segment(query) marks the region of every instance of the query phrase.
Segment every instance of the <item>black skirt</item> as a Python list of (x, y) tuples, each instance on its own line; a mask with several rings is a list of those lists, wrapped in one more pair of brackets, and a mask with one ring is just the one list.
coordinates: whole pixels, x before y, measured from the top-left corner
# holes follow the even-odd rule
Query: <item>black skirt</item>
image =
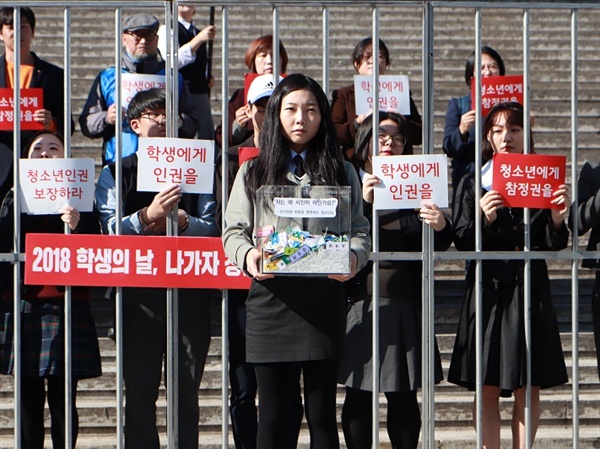
[(344, 284), (338, 281), (317, 277), (312, 278), (280, 276), (260, 282), (253, 280), (246, 303), (247, 310), (246, 337), (247, 361), (253, 363), (271, 363), (339, 359), (343, 352), (346, 318), (346, 305)]
[[(500, 387), (502, 397), (509, 397), (514, 390), (526, 385), (526, 350), (525, 341), (522, 279), (517, 278), (514, 282), (499, 282), (485, 276), (482, 285), (483, 354), (480, 362), (483, 368), (483, 384)], [(531, 385), (547, 388), (566, 383), (568, 379), (561, 343), (546, 270), (537, 271), (545, 278), (533, 284), (531, 290)], [(463, 305), (448, 377), (449, 382), (475, 390), (475, 373), (476, 361), (475, 338), (475, 290), (473, 285), (468, 286)]]

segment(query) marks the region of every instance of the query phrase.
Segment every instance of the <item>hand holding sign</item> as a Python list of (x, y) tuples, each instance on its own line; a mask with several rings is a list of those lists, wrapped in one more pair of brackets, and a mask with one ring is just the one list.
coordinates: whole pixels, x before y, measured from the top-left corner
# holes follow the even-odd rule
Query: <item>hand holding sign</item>
[(551, 204), (556, 207), (551, 208), (551, 215), (554, 225), (556, 229), (560, 229), (564, 223), (564, 219), (569, 209), (571, 202), (569, 193), (568, 188), (565, 184), (561, 184), (557, 190), (553, 192), (553, 197)]

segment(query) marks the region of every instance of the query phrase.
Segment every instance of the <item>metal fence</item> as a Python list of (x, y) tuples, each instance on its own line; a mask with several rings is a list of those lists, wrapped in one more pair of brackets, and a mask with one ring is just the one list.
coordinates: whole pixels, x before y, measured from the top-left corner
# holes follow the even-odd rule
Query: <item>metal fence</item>
[[(280, 38), (281, 11), (286, 8), (312, 9), (322, 20), (321, 61), (315, 64), (320, 65), (323, 89), (330, 93), (331, 52), (330, 21), (334, 13), (346, 7), (364, 7), (370, 10), (375, 55), (380, 31), (380, 11), (390, 8), (413, 8), (421, 11), (421, 81), (421, 109), (423, 117), (423, 154), (437, 153), (434, 134), (436, 44), (434, 40), (436, 11), (445, 8), (472, 8), (472, 13), (464, 18), (465, 23), (473, 23), (473, 48), (480, 49), (482, 45), (482, 17), (490, 10), (510, 9), (518, 12), (515, 21), (521, 20), (522, 37), (515, 36), (511, 44), (513, 51), (522, 46), (522, 66), (526, 88), (524, 95), (526, 130), (529, 134), (529, 116), (536, 111), (531, 108), (531, 66), (530, 43), (532, 36), (530, 25), (530, 12), (537, 9), (562, 10), (571, 17), (570, 76), (570, 176), (572, 197), (577, 198), (579, 116), (578, 109), (579, 38), (578, 23), (580, 16), (590, 10), (600, 10), (600, 4), (593, 2), (544, 2), (408, 1), (394, 0), (369, 2), (337, 0), (323, 1), (259, 1), (225, 0), (214, 4), (221, 19), (221, 72), (216, 77), (221, 80), (221, 120), (226, 124), (228, 119), (230, 39), (236, 34), (229, 24), (229, 8), (259, 6), (270, 12), (271, 31), (276, 41)], [(571, 261), (572, 333), (572, 395), (573, 409), (572, 432), (573, 449), (579, 447), (578, 322), (579, 317), (578, 264), (584, 258), (599, 258), (598, 252), (580, 251), (575, 237), (570, 250), (558, 252), (531, 251), (528, 239), (522, 252), (491, 253), (481, 250), (481, 227), (477, 217), (477, 250), (470, 252), (434, 252), (431, 230), (424, 232), (424, 251), (417, 253), (391, 253), (378, 251), (378, 225), (373, 223), (373, 252), (371, 258), (377, 268), (382, 260), (423, 260), (423, 349), (422, 412), (422, 448), (433, 448), (435, 443), (435, 399), (433, 378), (434, 342), (435, 274), (434, 261), (452, 261), (506, 259), (524, 260), (527, 268), (531, 260), (538, 259)], [(64, 18), (65, 117), (65, 149), (71, 149), (72, 77), (71, 13), (78, 8), (114, 9), (114, 23), (107, 26), (114, 28), (114, 66), (121, 67), (121, 42), (123, 9), (131, 8), (163, 10), (166, 24), (177, 27), (177, 5), (198, 3), (183, 1), (74, 1), (15, 1), (15, 23), (19, 23), (20, 6), (61, 8)], [(20, 243), (19, 199), (16, 194), (14, 252), (0, 255), (0, 261), (14, 264), (15, 365), (14, 404), (20, 404), (22, 396), (20, 377), (20, 293), (18, 287), (22, 273), (18, 261), (24, 260)], [(116, 289), (117, 406), (116, 447), (124, 447), (122, 328), (122, 289)], [(222, 305), (222, 446), (228, 448), (228, 372), (227, 292), (223, 291)], [(71, 446), (71, 347), (71, 294), (68, 288), (65, 296), (66, 350), (65, 372), (66, 432), (67, 446)], [(167, 381), (168, 395), (168, 447), (178, 448), (176, 405), (177, 372), (170, 368)], [(169, 359), (176, 357), (177, 309), (177, 290), (169, 290), (167, 305), (170, 315), (168, 330)], [(373, 319), (373, 366), (376, 371), (379, 364), (379, 310), (378, 277), (375, 271)], [(170, 33), (173, 38), (168, 45), (168, 63), (167, 92), (177, 92), (177, 50), (176, 33)], [(374, 372), (373, 447), (379, 447), (379, 376)], [(168, 135), (173, 135), (176, 128), (177, 104), (172, 94), (168, 102)], [(14, 409), (14, 447), (21, 448), (21, 414), (18, 406)], [(529, 377), (527, 387), (526, 440), (531, 441), (531, 381)], [(482, 407), (481, 364), (477, 365), (476, 410)], [(481, 105), (477, 105), (476, 148), (481, 148)], [(478, 326), (477, 341), (478, 354), (482, 354), (481, 313), (477, 313)], [(222, 169), (224, 204), (227, 200), (227, 167), (224, 163)], [(14, 184), (18, 185), (19, 155), (14, 151)], [(526, 289), (524, 313), (529, 318), (531, 291)], [(481, 265), (477, 262), (477, 292), (481, 299)], [(120, 153), (121, 123), (117, 120), (116, 130), (118, 157)], [(14, 88), (15, 112), (18, 117), (20, 88)], [(21, 146), (18, 122), (15, 128), (14, 148)], [(15, 27), (15, 54), (19, 55), (19, 27)], [(116, 97), (120, 98), (120, 72), (116, 71)], [(481, 96), (481, 75), (476, 70), (477, 90)], [(19, 79), (19, 59), (17, 55), (15, 62), (15, 79)], [(481, 413), (476, 414), (476, 428), (482, 429)], [(278, 46), (274, 45), (274, 62), (278, 66)], [(477, 431), (477, 447), (482, 447), (482, 434)], [(222, 153), (227, 154), (228, 139), (224, 139)], [(481, 166), (481, 155), (476, 151), (476, 166)], [(373, 85), (378, 85), (378, 72), (374, 70)], [(117, 198), (120, 203), (121, 184), (117, 183)], [(530, 341), (530, 328), (526, 325), (526, 342)], [(531, 356), (528, 343), (527, 362), (531, 368)], [(480, 66), (481, 55), (478, 51), (475, 66)], [(120, 172), (120, 158), (117, 157), (117, 178)], [(595, 102), (600, 102), (600, 93), (596, 92)], [(530, 271), (526, 268), (526, 286)], [(475, 178), (480, 187), (480, 175)], [(376, 134), (373, 145), (377, 146)]]

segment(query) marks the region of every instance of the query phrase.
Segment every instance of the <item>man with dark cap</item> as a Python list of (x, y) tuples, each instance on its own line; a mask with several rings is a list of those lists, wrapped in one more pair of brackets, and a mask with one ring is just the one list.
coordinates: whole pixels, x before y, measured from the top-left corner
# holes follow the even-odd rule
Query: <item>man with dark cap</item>
[[(103, 165), (115, 161), (115, 123), (118, 115), (122, 121), (122, 158), (137, 151), (137, 136), (131, 129), (124, 115), (123, 108), (117, 108), (115, 93), (115, 70), (113, 66), (102, 71), (95, 79), (79, 119), (82, 133), (89, 138), (103, 138), (103, 150), (102, 155)], [(158, 38), (157, 33), (159, 26), (159, 20), (150, 14), (140, 13), (126, 18), (124, 22), (122, 40), (125, 50), (122, 60), (122, 73), (129, 73), (165, 75), (165, 62), (158, 53)], [(179, 104), (180, 120), (178, 121), (179, 137), (188, 138), (193, 138), (197, 130), (199, 118), (194, 116), (194, 107), (189, 91), (180, 74), (179, 79)]]

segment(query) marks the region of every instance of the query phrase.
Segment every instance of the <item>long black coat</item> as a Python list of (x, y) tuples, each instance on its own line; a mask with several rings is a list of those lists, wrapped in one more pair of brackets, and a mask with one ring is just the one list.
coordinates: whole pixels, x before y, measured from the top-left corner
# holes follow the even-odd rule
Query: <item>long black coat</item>
[[(508, 396), (514, 390), (526, 384), (523, 296), (523, 260), (489, 260), (482, 263), (482, 287), (483, 357), (483, 384), (501, 387), (503, 396)], [(546, 388), (567, 382), (567, 376), (554, 309), (552, 303), (549, 277), (545, 260), (531, 260), (532, 385)], [(467, 272), (465, 297), (462, 310), (448, 378), (450, 382), (474, 389), (476, 360), (475, 341), (475, 263), (470, 263)], [(524, 243), (523, 209), (511, 208), (498, 209), (497, 218), (491, 225), (483, 218), (482, 247), (484, 251), (522, 251)], [(458, 186), (454, 210), (455, 246), (459, 251), (472, 251), (475, 247), (475, 214), (482, 211), (475, 202), (474, 175), (466, 175)], [(566, 247), (568, 240), (568, 229), (564, 224), (559, 230), (555, 230), (551, 218), (550, 210), (530, 209), (531, 250), (556, 251)]]

